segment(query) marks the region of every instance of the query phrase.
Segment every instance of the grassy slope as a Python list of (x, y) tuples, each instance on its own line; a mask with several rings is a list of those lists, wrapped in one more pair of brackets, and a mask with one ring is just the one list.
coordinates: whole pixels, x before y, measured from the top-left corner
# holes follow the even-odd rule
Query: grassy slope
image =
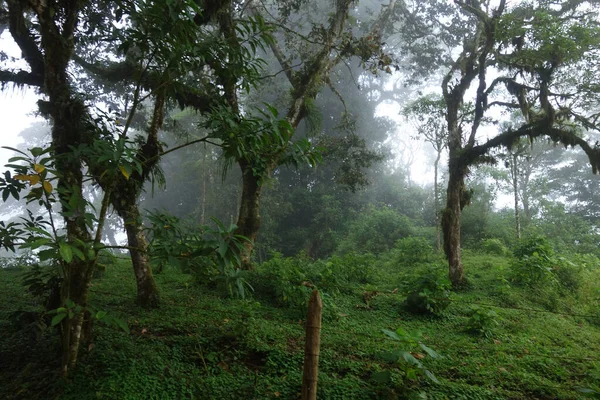
[[(132, 272), (125, 264), (107, 269), (105, 277), (94, 282), (93, 303), (102, 309), (126, 318), (131, 329), (131, 335), (101, 325), (97, 325), (94, 345), (82, 350), (79, 367), (68, 383), (57, 378), (52, 369), (57, 347), (56, 337), (48, 333), (37, 343), (28, 330), (17, 331), (7, 320), (10, 311), (17, 309), (35, 310), (35, 301), (23, 294), (18, 271), (0, 270), (0, 398), (127, 399), (167, 399), (171, 398), (236, 399), (298, 398), (303, 356), (303, 328), (300, 313), (272, 306), (267, 301), (226, 299), (206, 289), (193, 287), (190, 276), (171, 270), (156, 276), (165, 302), (159, 310), (148, 311), (133, 306), (134, 282)], [(365, 305), (362, 290), (345, 290), (327, 299), (322, 332), (319, 399), (373, 399), (398, 398), (399, 387), (375, 384), (370, 379), (371, 374), (384, 368), (392, 368), (394, 382), (399, 382), (399, 372), (376, 357), (376, 353), (397, 348), (396, 343), (382, 335), (381, 329), (394, 329), (400, 326), (411, 332), (422, 331), (423, 342), (444, 355), (442, 360), (423, 360), (442, 383), (437, 385), (423, 380), (413, 383), (413, 389), (426, 391), (432, 399), (576, 399), (580, 396), (575, 388), (595, 383), (600, 375), (600, 327), (594, 319), (551, 313), (530, 311), (526, 309), (550, 310), (567, 314), (589, 314), (593, 282), (599, 282), (597, 274), (588, 274), (581, 297), (562, 296), (506, 286), (501, 280), (507, 259), (466, 254), (465, 264), (473, 286), (469, 291), (458, 293), (443, 317), (424, 317), (407, 314), (402, 307), (403, 296), (389, 292), (402, 280), (402, 273), (383, 269), (371, 287), (380, 291)], [(475, 336), (464, 330), (471, 303), (490, 304), (509, 308), (496, 308), (501, 323), (489, 338)]]

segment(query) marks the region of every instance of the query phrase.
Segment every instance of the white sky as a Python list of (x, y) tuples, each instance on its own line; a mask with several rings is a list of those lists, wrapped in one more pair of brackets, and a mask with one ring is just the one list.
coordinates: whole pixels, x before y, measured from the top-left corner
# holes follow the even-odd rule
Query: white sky
[[(12, 88), (10, 85), (0, 92), (0, 146), (18, 147), (20, 143), (19, 133), (37, 120), (41, 120), (41, 118), (36, 118), (32, 113), (37, 110), (37, 101), (38, 97), (33, 90), (27, 87), (21, 88)], [(0, 50), (4, 52), (9, 56), (18, 57), (20, 54), (20, 50), (10, 36), (9, 32), (5, 31), (0, 37)], [(0, 171), (4, 171), (4, 166), (13, 153), (5, 149), (0, 149)]]

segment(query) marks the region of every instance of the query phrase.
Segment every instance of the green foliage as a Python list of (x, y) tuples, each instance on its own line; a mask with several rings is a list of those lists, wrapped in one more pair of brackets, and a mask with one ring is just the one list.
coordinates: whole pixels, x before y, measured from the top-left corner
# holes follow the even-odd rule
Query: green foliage
[[(20, 285), (20, 273), (0, 269), (1, 301), (23, 311), (19, 321), (10, 322), (10, 312), (0, 310), (0, 353), (3, 357), (0, 372), (0, 398), (12, 398), (15, 392), (30, 400), (58, 397), (67, 400), (109, 399), (254, 398), (297, 398), (302, 369), (305, 315), (282, 302), (276, 303), (263, 289), (283, 284), (275, 274), (268, 277), (260, 264), (248, 277), (255, 289), (253, 302), (223, 297), (219, 292), (192, 284), (193, 277), (175, 268), (168, 268), (155, 277), (166, 300), (159, 309), (146, 310), (124, 301), (136, 288), (129, 268), (122, 268), (108, 268), (103, 279), (94, 282), (89, 301), (111, 315), (117, 315), (128, 324), (131, 335), (97, 322), (94, 330), (93, 347), (82, 346), (78, 367), (67, 381), (57, 381), (54, 369), (57, 343), (49, 328), (37, 339), (34, 325), (38, 320), (49, 326), (53, 315), (45, 315)], [(497, 277), (512, 260), (468, 250), (463, 258), (471, 273), (472, 289), (455, 294), (456, 306), (447, 309), (443, 318), (425, 318), (398, 311), (399, 294), (392, 292), (398, 279), (409, 280), (414, 271), (399, 271), (381, 260), (373, 259), (374, 273), (363, 290), (334, 293), (324, 297), (325, 306), (319, 369), (320, 396), (327, 399), (364, 399), (409, 398), (425, 391), (429, 398), (497, 400), (511, 398), (546, 399), (580, 399), (583, 395), (576, 389), (597, 387), (594, 361), (600, 349), (599, 331), (590, 321), (566, 314), (591, 314), (587, 308), (599, 304), (582, 298), (569, 308), (563, 303), (569, 299), (557, 297), (559, 314), (527, 311), (541, 308), (537, 298), (544, 295), (529, 288), (510, 287), (506, 296), (497, 294)], [(478, 302), (495, 305), (502, 322), (493, 328), (493, 340), (474, 340), (473, 335), (465, 330), (467, 305)], [(400, 352), (414, 353), (423, 367), (433, 373), (441, 384), (435, 384), (423, 373), (417, 370), (415, 379), (406, 380), (405, 368), (418, 368), (401, 356), (388, 363), (373, 354)], [(291, 258), (280, 257), (279, 264), (298, 269), (304, 275), (292, 279), (308, 278), (324, 265), (302, 256)], [(400, 317), (404, 332), (422, 332), (422, 336), (410, 335), (418, 344), (383, 339), (373, 331), (397, 325)], [(373, 307), (360, 307), (364, 289), (376, 288), (381, 291), (372, 300)], [(585, 278), (590, 288), (600, 287), (598, 271), (594, 268)], [(431, 358), (418, 342), (443, 352), (444, 358)], [(566, 365), (565, 360), (579, 360)]]
[(466, 327), (468, 331), (483, 336), (487, 338), (491, 338), (494, 332), (494, 329), (500, 324), (498, 315), (496, 311), (492, 309), (473, 306), (470, 311)]
[(523, 239), (517, 246), (513, 252), (515, 259), (511, 266), (513, 275), (512, 279), (516, 282), (525, 285), (534, 286), (546, 283), (558, 283), (553, 270), (557, 265), (554, 251), (550, 243), (544, 237), (532, 237), (527, 239)]
[(419, 237), (407, 237), (397, 241), (394, 248), (395, 257), (400, 266), (413, 266), (416, 264), (431, 261), (432, 255), (435, 253), (433, 248), (427, 239)]
[(379, 254), (389, 250), (393, 247), (397, 240), (410, 236), (412, 229), (412, 223), (409, 218), (388, 207), (370, 207), (365, 210), (350, 224), (348, 235), (343, 239), (338, 248), (338, 252), (344, 254), (353, 252), (362, 253), (370, 252), (374, 254)]
[(406, 284), (405, 289), (407, 296), (405, 303), (407, 310), (413, 313), (421, 314), (425, 313), (429, 313), (437, 315), (443, 312), (451, 304), (451, 285), (449, 280), (446, 276), (441, 274), (438, 270), (431, 269), (429, 271)]
[(583, 394), (586, 398), (600, 399), (600, 386), (596, 385), (592, 386), (583, 388), (579, 388), (578, 391)]
[(198, 228), (174, 216), (159, 212), (154, 212), (149, 214), (148, 218), (152, 224), (148, 230), (151, 238), (149, 246), (152, 262), (160, 269), (167, 265), (179, 268), (183, 271), (192, 273), (198, 283), (207, 284), (213, 282), (229, 295), (245, 298), (253, 289), (247, 279), (246, 273), (240, 269), (241, 263), (241, 254), (245, 251), (243, 243), (249, 239), (235, 234), (237, 226), (232, 224), (228, 227), (213, 217), (214, 227), (206, 226)]
[(504, 244), (500, 239), (492, 238), (490, 239), (485, 239), (482, 243), (482, 248), (486, 253), (501, 256), (507, 255), (508, 250)]
[[(432, 359), (437, 359), (441, 357), (438, 353), (426, 345), (421, 341), (420, 334), (411, 334), (400, 328), (399, 328), (395, 331), (384, 329), (381, 331), (399, 344), (400, 348), (380, 355), (385, 361), (396, 364), (402, 373), (401, 387), (404, 392), (407, 391), (409, 382), (415, 380), (421, 375), (426, 377), (434, 383), (440, 383), (435, 376), (424, 364), (422, 360), (428, 356)], [(391, 380), (391, 373), (388, 369), (374, 374), (370, 377), (377, 382), (382, 383), (389, 383)]]
[(306, 311), (313, 284), (309, 282), (305, 267), (310, 261), (303, 256), (285, 258), (279, 253), (273, 253), (272, 258), (259, 266), (253, 281), (257, 296), (269, 299), (277, 305), (289, 308), (303, 313)]

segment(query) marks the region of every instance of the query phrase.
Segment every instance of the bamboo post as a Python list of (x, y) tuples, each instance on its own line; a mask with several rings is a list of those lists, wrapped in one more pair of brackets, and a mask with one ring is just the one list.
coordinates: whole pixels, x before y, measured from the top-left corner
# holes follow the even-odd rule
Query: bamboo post
[(308, 306), (308, 311), (306, 325), (306, 335), (302, 389), (302, 400), (317, 400), (318, 369), (318, 365), (320, 348), (320, 335), (323, 305), (318, 290), (314, 290), (310, 298)]

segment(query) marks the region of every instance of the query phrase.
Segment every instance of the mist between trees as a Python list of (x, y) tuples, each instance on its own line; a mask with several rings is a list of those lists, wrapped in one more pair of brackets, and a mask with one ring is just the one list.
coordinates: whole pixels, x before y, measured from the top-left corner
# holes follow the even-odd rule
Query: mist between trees
[[(0, 53), (2, 89), (32, 87), (38, 95), (38, 114), (49, 122), (26, 127), (0, 181), (5, 220), (0, 223), (1, 248), (35, 260), (47, 311), (61, 330), (61, 371), (65, 376), (75, 367), (81, 344), (90, 340), (92, 320), (103, 314), (87, 302), (93, 276), (108, 255), (128, 252), (135, 277), (137, 305), (154, 309), (162, 300), (153, 274), (176, 266), (204, 277), (234, 282), (241, 294), (252, 287), (242, 276), (275, 257), (300, 255), (311, 261), (368, 253), (377, 258), (395, 251), (409, 256), (428, 251), (445, 256), (450, 284), (457, 290), (469, 287), (469, 271), (463, 267), (461, 249), (496, 251), (505, 255), (531, 237), (543, 236), (556, 253), (600, 256), (598, 242), (600, 149), (598, 145), (600, 32), (594, 1), (534, 2), (476, 1), (204, 1), (200, 0), (156, 1), (7, 0), (0, 3), (0, 26), (19, 48), (20, 54)], [(424, 171), (432, 171), (433, 182), (414, 173), (416, 159), (426, 159)], [(511, 207), (494, 208), (498, 197), (511, 198)], [(381, 110), (401, 109), (397, 116)]]

